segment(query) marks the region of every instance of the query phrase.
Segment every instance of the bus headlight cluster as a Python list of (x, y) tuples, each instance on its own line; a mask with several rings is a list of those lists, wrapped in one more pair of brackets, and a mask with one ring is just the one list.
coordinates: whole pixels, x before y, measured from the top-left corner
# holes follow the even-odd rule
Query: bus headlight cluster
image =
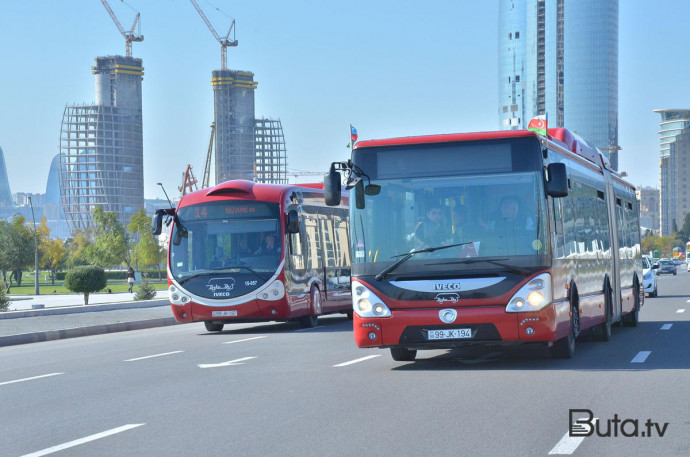
[(511, 299), (506, 307), (506, 312), (531, 312), (538, 311), (550, 304), (553, 300), (551, 286), (551, 277), (549, 273), (542, 273), (531, 280), (518, 291)]
[(353, 309), (360, 317), (390, 317), (391, 313), (390, 310), (380, 298), (364, 285), (356, 281), (352, 281), (352, 287)]
[(192, 299), (187, 295), (184, 292), (174, 285), (169, 285), (169, 299), (172, 305), (183, 305), (189, 302)]
[(275, 280), (269, 287), (257, 294), (257, 298), (267, 301), (276, 301), (282, 299), (285, 295), (285, 288), (283, 284), (280, 280)]

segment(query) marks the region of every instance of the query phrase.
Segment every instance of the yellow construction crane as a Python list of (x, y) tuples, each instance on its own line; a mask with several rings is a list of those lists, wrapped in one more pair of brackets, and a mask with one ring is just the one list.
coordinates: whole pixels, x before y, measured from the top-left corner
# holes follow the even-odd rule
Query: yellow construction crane
[[(220, 37), (203, 12), (195, 0), (190, 0), (193, 5), (215, 38), (221, 45), (221, 70), (226, 70), (227, 68), (226, 48), (230, 46), (237, 46), (239, 42), (235, 39), (235, 35), (233, 31), (235, 26), (235, 20), (233, 19), (229, 30), (224, 39)], [(231, 41), (229, 38), (230, 33), (233, 33), (233, 38)]]
[(211, 127), (211, 132), (206, 160), (206, 162), (202, 179), (202, 188), (206, 188), (210, 186), (210, 176), (212, 155), (214, 135), (215, 131), (215, 122), (212, 122)]
[(137, 12), (136, 17), (130, 31), (129, 32), (125, 31), (125, 30), (119, 21), (106, 0), (101, 0), (101, 2), (106, 9), (116, 26), (126, 41), (126, 57), (132, 57), (132, 42), (141, 42), (145, 39), (143, 35), (134, 35), (134, 30), (140, 18), (140, 13)]

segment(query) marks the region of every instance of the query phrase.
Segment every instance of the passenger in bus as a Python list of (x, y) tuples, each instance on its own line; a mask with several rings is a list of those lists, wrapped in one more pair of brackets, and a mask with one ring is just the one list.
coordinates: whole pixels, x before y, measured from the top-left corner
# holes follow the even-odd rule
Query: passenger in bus
[(224, 263), (224, 259), (223, 248), (219, 246), (217, 246), (215, 250), (215, 254), (212, 260), (210, 261), (209, 266), (211, 268), (215, 268), (222, 267)]
[(517, 196), (512, 195), (501, 198), (499, 208), (499, 214), (488, 222), (480, 220), (480, 225), (486, 230), (491, 232), (502, 231), (506, 229), (515, 230), (534, 230), (535, 226), (532, 218), (521, 213), (520, 208), (519, 200)]
[(281, 250), (279, 246), (276, 243), (276, 237), (274, 233), (269, 233), (265, 236), (265, 240), (259, 248), (254, 254), (260, 255), (264, 255), (279, 254)]
[(450, 229), (443, 223), (443, 216), (441, 206), (437, 204), (432, 204), (427, 210), (425, 219), (419, 222), (415, 228), (414, 237), (417, 245), (417, 249), (440, 246), (450, 241), (452, 237)]
[(243, 238), (239, 240), (237, 252), (237, 257), (247, 257), (253, 254), (251, 250), (248, 246), (247, 244), (247, 240)]

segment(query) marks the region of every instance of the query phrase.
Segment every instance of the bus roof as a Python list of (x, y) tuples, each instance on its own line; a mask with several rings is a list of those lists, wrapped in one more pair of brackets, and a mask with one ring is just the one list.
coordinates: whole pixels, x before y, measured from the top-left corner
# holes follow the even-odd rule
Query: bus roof
[(185, 195), (180, 202), (181, 206), (186, 206), (211, 200), (215, 197), (219, 199), (229, 199), (227, 198), (258, 200), (276, 202), (280, 202), (283, 196), (286, 191), (300, 188), (323, 189), (323, 183), (291, 184), (269, 184), (257, 183), (247, 180), (230, 180), (221, 183), (215, 186), (199, 190)]
[[(527, 130), (508, 130), (504, 131), (497, 131), (442, 134), (434, 135), (416, 136), (369, 140), (360, 141), (355, 144), (354, 149), (369, 147), (398, 146), (421, 144), (485, 140), (537, 136), (535, 132)], [(593, 163), (598, 167), (603, 167), (615, 173), (606, 157), (597, 149), (582, 138), (565, 128), (548, 129), (548, 141), (558, 145), (562, 148), (580, 156)]]

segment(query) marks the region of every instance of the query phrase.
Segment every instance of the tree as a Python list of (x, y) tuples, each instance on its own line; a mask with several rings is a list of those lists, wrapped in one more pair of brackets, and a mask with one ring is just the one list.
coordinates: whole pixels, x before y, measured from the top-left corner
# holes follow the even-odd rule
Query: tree
[(124, 227), (117, 219), (117, 214), (114, 212), (105, 212), (102, 207), (98, 206), (93, 210), (92, 215), (95, 225), (93, 232), (94, 234), (94, 241), (85, 250), (86, 257), (90, 264), (105, 267), (115, 267), (125, 262), (128, 266), (132, 265), (129, 253), (127, 236)]
[(9, 310), (9, 307), (10, 301), (5, 292), (5, 289), (2, 287), (0, 287), (0, 312), (4, 312)]
[(145, 210), (142, 209), (134, 215), (133, 215), (127, 228), (129, 232), (133, 237), (132, 252), (131, 256), (136, 269), (139, 269), (139, 263), (143, 266), (149, 266), (156, 265), (159, 269), (161, 256), (161, 246), (159, 245), (157, 237), (152, 234), (151, 229), (152, 219), (146, 215)]
[(65, 242), (65, 247), (67, 255), (66, 266), (70, 269), (79, 266), (88, 265), (88, 261), (86, 253), (87, 249), (91, 243), (90, 238), (90, 233), (78, 229), (73, 235), (73, 237)]
[(71, 291), (84, 294), (84, 305), (88, 305), (88, 298), (90, 293), (104, 289), (107, 285), (107, 279), (103, 268), (95, 266), (78, 266), (67, 272), (65, 279), (65, 287)]
[(148, 277), (144, 274), (142, 277), (141, 284), (134, 295), (134, 300), (149, 300), (155, 297), (157, 291), (150, 285)]
[[(33, 265), (35, 248), (33, 232), (25, 225), (25, 218), (20, 215), (15, 215), (10, 223), (4, 221), (0, 222), (0, 267), (6, 286), (6, 292), (9, 292), (12, 284), (12, 277), (16, 280), (18, 286), (21, 286), (22, 274), (22, 270), (29, 265)], [(7, 271), (11, 272), (9, 279), (7, 277)]]
[(63, 242), (58, 239), (53, 240), (49, 239), (44, 242), (43, 248), (42, 267), (51, 271), (51, 284), (54, 285), (55, 276), (56, 270), (62, 266), (67, 255), (67, 251)]

